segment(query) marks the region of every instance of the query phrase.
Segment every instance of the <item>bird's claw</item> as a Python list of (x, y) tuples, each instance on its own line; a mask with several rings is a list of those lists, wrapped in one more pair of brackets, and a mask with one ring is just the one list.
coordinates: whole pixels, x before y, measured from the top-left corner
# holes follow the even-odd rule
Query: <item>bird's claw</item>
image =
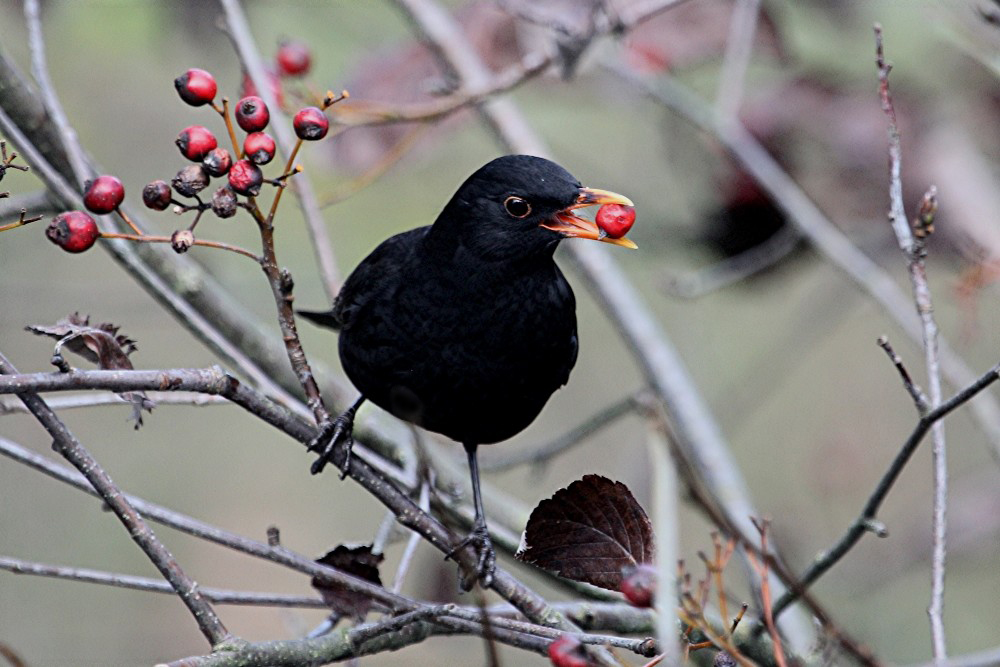
[(464, 538), (452, 549), (446, 554), (445, 559), (451, 559), (459, 552), (467, 546), (471, 545), (475, 548), (478, 560), (473, 576), (463, 578), (462, 583), (463, 590), (467, 591), (471, 590), (472, 586), (477, 579), (484, 588), (488, 588), (492, 584), (496, 561), (496, 555), (485, 523), (474, 526), (471, 533)]
[(354, 443), (353, 432), (354, 410), (350, 409), (332, 421), (325, 422), (322, 426), (320, 433), (308, 444), (307, 451), (312, 452), (319, 452), (319, 457), (313, 463), (311, 467), (311, 474), (319, 474), (325, 467), (327, 463), (335, 463), (334, 456), (338, 442), (342, 440), (346, 450), (340, 476), (341, 481), (346, 477), (350, 468), (352, 448)]

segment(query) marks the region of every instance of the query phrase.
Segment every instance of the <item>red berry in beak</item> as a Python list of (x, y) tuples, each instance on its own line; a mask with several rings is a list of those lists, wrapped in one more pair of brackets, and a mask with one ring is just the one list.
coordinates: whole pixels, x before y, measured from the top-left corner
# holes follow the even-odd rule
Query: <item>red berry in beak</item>
[(192, 106), (201, 106), (212, 102), (217, 92), (217, 84), (212, 75), (203, 69), (192, 68), (174, 80), (174, 85), (183, 101)]
[(316, 107), (307, 107), (300, 110), (295, 116), (293, 120), (293, 125), (296, 133), (299, 138), (304, 140), (311, 141), (319, 140), (326, 136), (329, 128), (329, 121), (323, 111)]
[(217, 141), (213, 134), (206, 128), (202, 126), (190, 126), (181, 132), (175, 142), (183, 155), (188, 159), (194, 161), (200, 161), (211, 151), (217, 147)]
[(84, 196), (84, 205), (89, 211), (99, 214), (107, 214), (117, 209), (124, 199), (124, 188), (122, 182), (114, 176), (108, 175), (102, 175), (87, 184)]
[(615, 239), (624, 237), (633, 225), (636, 217), (635, 208), (619, 204), (605, 204), (600, 207), (595, 217), (596, 224), (610, 237)]
[(254, 95), (250, 95), (240, 100), (236, 107), (234, 115), (238, 125), (246, 132), (258, 132), (263, 130), (269, 123), (269, 111), (262, 98)]
[(96, 223), (92, 217), (83, 211), (69, 211), (57, 215), (51, 222), (46, 230), (46, 236), (54, 243), (68, 252), (75, 253), (83, 252), (92, 247), (100, 234)]
[(236, 193), (248, 196), (256, 196), (260, 191), (263, 181), (263, 175), (258, 166), (254, 164), (249, 160), (243, 159), (236, 162), (229, 171), (228, 177), (229, 185)]
[(247, 158), (257, 165), (263, 165), (269, 163), (274, 157), (276, 148), (274, 140), (268, 134), (261, 132), (254, 132), (247, 136), (244, 143), (244, 152)]
[(171, 205), (171, 190), (169, 184), (162, 180), (157, 180), (148, 184), (143, 188), (142, 195), (144, 204), (150, 209), (163, 211)]
[(309, 70), (311, 63), (311, 52), (305, 44), (298, 42), (283, 42), (280, 46), (277, 55), (277, 62), (279, 70), (283, 75), (296, 77), (305, 75)]

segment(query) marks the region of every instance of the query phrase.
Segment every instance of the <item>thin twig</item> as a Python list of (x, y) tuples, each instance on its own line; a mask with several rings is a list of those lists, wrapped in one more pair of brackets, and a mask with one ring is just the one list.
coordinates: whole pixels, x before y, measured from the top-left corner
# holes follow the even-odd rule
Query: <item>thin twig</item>
[(349, 126), (368, 126), (397, 123), (434, 121), (497, 96), (511, 91), (545, 72), (552, 64), (551, 55), (541, 52), (531, 52), (523, 57), (521, 61), (496, 74), (477, 88), (469, 89), (427, 102), (393, 106), (356, 101), (340, 110), (334, 117), (335, 122)]
[[(754, 564), (761, 569), (762, 589), (762, 598), (765, 622), (772, 639), (774, 647), (774, 654), (778, 667), (786, 667), (787, 663), (780, 637), (777, 630), (771, 608), (771, 597), (767, 582), (767, 571), (768, 565), (765, 560), (758, 564), (755, 559)], [(767, 552), (768, 531), (770, 523), (767, 519), (759, 520), (755, 519), (754, 522), (760, 534), (761, 548), (762, 554)]]
[(325, 208), (341, 202), (356, 194), (374, 182), (386, 173), (389, 169), (400, 161), (435, 124), (429, 123), (423, 123), (412, 128), (398, 141), (374, 164), (364, 172), (352, 179), (338, 184), (333, 191), (323, 197), (320, 204), (321, 208)]
[[(102, 232), (100, 237), (107, 239), (117, 239), (142, 243), (164, 243), (169, 244), (173, 242), (171, 236), (163, 236), (144, 234), (139, 235), (118, 233)], [(260, 264), (262, 260), (259, 256), (243, 248), (223, 242), (195, 239), (191, 244), (195, 246), (208, 247), (231, 252), (247, 257)]]
[[(927, 280), (923, 239), (913, 236), (903, 203), (901, 175), (901, 142), (888, 81), (891, 66), (884, 60), (882, 26), (875, 24), (876, 57), (879, 80), (879, 91), (883, 110), (887, 116), (890, 166), (890, 219), (900, 248), (906, 256), (917, 314), (920, 319), (928, 382), (928, 404), (930, 408), (938, 407), (942, 398), (940, 362), (938, 347), (938, 330), (934, 317), (930, 288)], [(943, 421), (937, 421), (932, 428), (932, 457), (933, 463), (932, 558), (931, 596), (928, 612), (931, 628), (932, 649), (935, 660), (942, 661), (947, 657), (946, 638), (943, 616), (946, 549), (947, 472), (946, 444)]]
[[(408, 571), (412, 563), (414, 555), (419, 544), (421, 537), (419, 533), (413, 532), (408, 539), (398, 565), (390, 590), (396, 593), (401, 591)], [(429, 484), (426, 480), (421, 484), (418, 502), (420, 509), (429, 513), (430, 505), (430, 488)]]
[(905, 366), (900, 356), (897, 354), (886, 336), (881, 336), (876, 342), (886, 353), (895, 367), (900, 376), (905, 388), (910, 395), (914, 402), (919, 415), (922, 416), (926, 414), (930, 408), (927, 398), (924, 394), (920, 387), (916, 385)]
[[(58, 396), (47, 399), (48, 406), (55, 411), (103, 406), (116, 406), (129, 405), (128, 401), (114, 394), (99, 394), (87, 393), (73, 396)], [(193, 406), (197, 407), (206, 406), (233, 405), (230, 401), (219, 396), (206, 395), (199, 393), (178, 391), (180, 392), (147, 392), (146, 396), (158, 406), (171, 405)], [(25, 406), (15, 397), (0, 397), (0, 415), (11, 414), (25, 414), (29, 412)]]
[(509, 454), (484, 457), (480, 464), (481, 471), (503, 471), (524, 464), (542, 464), (565, 452), (582, 441), (614, 423), (620, 418), (631, 413), (635, 410), (637, 402), (648, 399), (641, 394), (629, 396), (595, 413), (569, 431), (550, 441)]
[(934, 424), (971, 399), (1000, 378), (1000, 363), (974, 382), (922, 417), (867, 500), (861, 512), (841, 538), (829, 549), (821, 553), (800, 578), (798, 590), (787, 593), (775, 603), (772, 613), (776, 617), (837, 562), (874, 526), (878, 510), (901, 473), (924, 437)]
[(786, 225), (766, 240), (741, 253), (688, 273), (668, 273), (663, 284), (665, 291), (672, 296), (687, 299), (696, 299), (740, 282), (775, 265), (798, 248), (802, 239), (802, 233), (792, 225)]
[[(96, 584), (128, 589), (176, 595), (176, 592), (168, 582), (139, 576), (81, 568), (59, 566), (0, 556), (0, 569), (16, 574), (23, 574)], [(259, 592), (239, 591), (206, 587), (200, 587), (199, 591), (206, 600), (218, 604), (249, 606), (285, 607), (315, 609), (329, 609), (328, 604), (317, 596), (289, 595)]]
[[(53, 447), (77, 468), (126, 527), (131, 537), (168, 581), (194, 617), (200, 629), (213, 647), (232, 638), (208, 602), (202, 598), (196, 583), (186, 575), (172, 555), (158, 539), (146, 522), (98, 463), (40, 397), (35, 392), (23, 392), (18, 395), (53, 438)], [(18, 372), (0, 352), (0, 372), (5, 375)]]

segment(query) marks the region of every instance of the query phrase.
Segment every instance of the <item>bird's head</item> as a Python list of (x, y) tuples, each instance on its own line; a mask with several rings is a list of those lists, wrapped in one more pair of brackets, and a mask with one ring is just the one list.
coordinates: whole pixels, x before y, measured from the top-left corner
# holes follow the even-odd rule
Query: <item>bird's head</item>
[(562, 238), (575, 237), (596, 240), (632, 248), (637, 246), (629, 239), (609, 237), (592, 221), (577, 216), (574, 211), (584, 207), (613, 203), (632, 206), (628, 198), (609, 191), (583, 187), (578, 180), (560, 166), (546, 159), (524, 155), (509, 155), (492, 160), (470, 176), (456, 192), (435, 223), (433, 232), (454, 238), (478, 256), (489, 259), (504, 259), (550, 253)]

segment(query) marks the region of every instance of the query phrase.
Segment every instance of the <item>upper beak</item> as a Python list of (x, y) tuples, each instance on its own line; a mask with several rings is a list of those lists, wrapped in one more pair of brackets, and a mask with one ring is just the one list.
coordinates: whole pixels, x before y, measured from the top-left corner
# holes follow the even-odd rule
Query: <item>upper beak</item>
[(614, 204), (633, 206), (633, 202), (625, 196), (610, 191), (593, 188), (581, 187), (574, 204), (555, 214), (554, 218), (544, 222), (539, 226), (558, 232), (567, 237), (576, 237), (596, 240), (634, 249), (638, 246), (628, 238), (611, 238), (592, 221), (574, 215), (572, 211), (576, 209), (595, 205)]

